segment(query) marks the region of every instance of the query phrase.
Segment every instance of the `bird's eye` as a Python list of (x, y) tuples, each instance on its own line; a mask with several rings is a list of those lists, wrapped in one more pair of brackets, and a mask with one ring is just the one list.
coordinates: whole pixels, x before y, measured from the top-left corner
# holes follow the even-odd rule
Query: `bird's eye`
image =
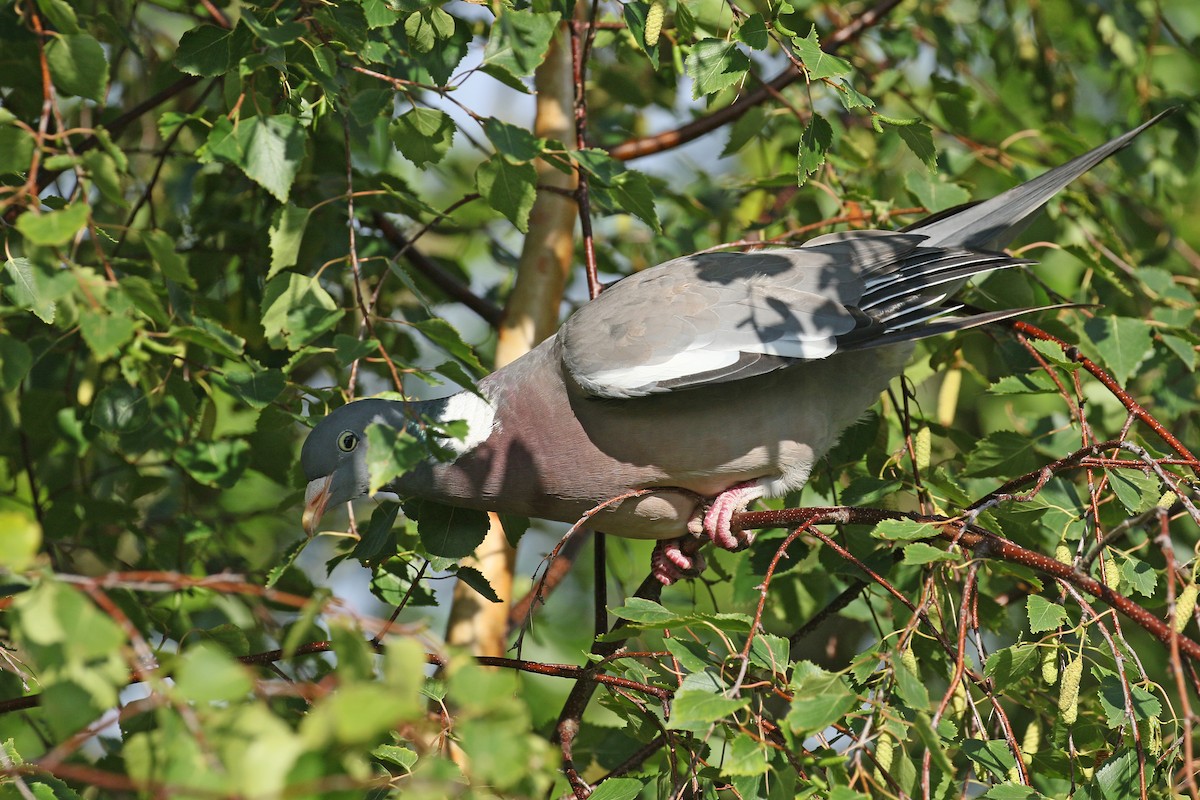
[(342, 432), (337, 439), (337, 444), (340, 450), (344, 452), (348, 452), (352, 451), (356, 448), (358, 441), (358, 435), (352, 431), (347, 430)]

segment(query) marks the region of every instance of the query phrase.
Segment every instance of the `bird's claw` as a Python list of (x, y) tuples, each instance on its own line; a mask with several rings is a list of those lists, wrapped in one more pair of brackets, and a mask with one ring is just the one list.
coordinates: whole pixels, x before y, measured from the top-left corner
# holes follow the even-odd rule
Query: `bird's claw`
[(705, 540), (691, 535), (657, 542), (652, 554), (652, 573), (655, 579), (665, 586), (670, 586), (681, 578), (698, 576), (705, 569), (705, 560), (698, 550)]

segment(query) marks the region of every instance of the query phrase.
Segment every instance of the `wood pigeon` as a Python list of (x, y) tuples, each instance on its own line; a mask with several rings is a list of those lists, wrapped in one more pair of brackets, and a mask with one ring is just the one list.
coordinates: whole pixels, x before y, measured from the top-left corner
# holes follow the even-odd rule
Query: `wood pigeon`
[[(422, 403), (367, 398), (336, 409), (313, 427), (300, 456), (307, 484), (303, 525), (311, 536), (327, 507), (368, 493), (365, 429), (374, 422), (404, 430), (442, 451), (384, 488), (391, 492), (451, 505), (574, 523), (594, 511), (588, 525), (611, 534), (658, 541), (652, 561), (653, 574), (666, 585), (701, 568), (697, 536), (732, 550), (747, 545), (749, 533), (730, 531), (730, 518), (758, 498), (781, 496), (804, 485), (814, 465), (905, 367), (915, 340), (1012, 317), (1029, 309), (950, 316), (962, 308), (950, 299), (969, 277), (1030, 262), (1000, 252), (1055, 193), (1161, 119), (1165, 112), (1134, 130), (989, 200), (935, 215), (898, 232), (862, 230), (819, 236), (798, 247), (685, 256), (626, 277), (574, 313), (556, 334), (522, 357), (478, 382), (479, 395), (467, 391)], [(465, 419), (468, 432), (462, 440), (437, 435), (438, 423)]]

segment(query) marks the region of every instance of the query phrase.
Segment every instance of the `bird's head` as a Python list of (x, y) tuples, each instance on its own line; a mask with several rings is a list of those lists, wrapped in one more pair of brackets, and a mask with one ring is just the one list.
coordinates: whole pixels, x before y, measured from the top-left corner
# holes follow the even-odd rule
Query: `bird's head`
[(369, 479), (366, 457), (367, 442), (366, 429), (372, 423), (394, 424), (398, 416), (403, 419), (402, 403), (380, 399), (365, 399), (337, 408), (318, 423), (308, 435), (301, 452), (301, 465), (307, 484), (302, 522), (305, 532), (312, 537), (327, 507), (347, 502), (368, 493)]

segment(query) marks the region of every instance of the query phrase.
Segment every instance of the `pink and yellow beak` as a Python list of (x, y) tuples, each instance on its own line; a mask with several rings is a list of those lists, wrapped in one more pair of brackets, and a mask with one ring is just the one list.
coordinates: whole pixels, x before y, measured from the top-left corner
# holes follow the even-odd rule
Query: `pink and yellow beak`
[(306, 486), (304, 508), (302, 518), (303, 529), (308, 537), (313, 537), (317, 531), (318, 526), (330, 499), (330, 490), (333, 478), (332, 473), (330, 475), (310, 481)]

